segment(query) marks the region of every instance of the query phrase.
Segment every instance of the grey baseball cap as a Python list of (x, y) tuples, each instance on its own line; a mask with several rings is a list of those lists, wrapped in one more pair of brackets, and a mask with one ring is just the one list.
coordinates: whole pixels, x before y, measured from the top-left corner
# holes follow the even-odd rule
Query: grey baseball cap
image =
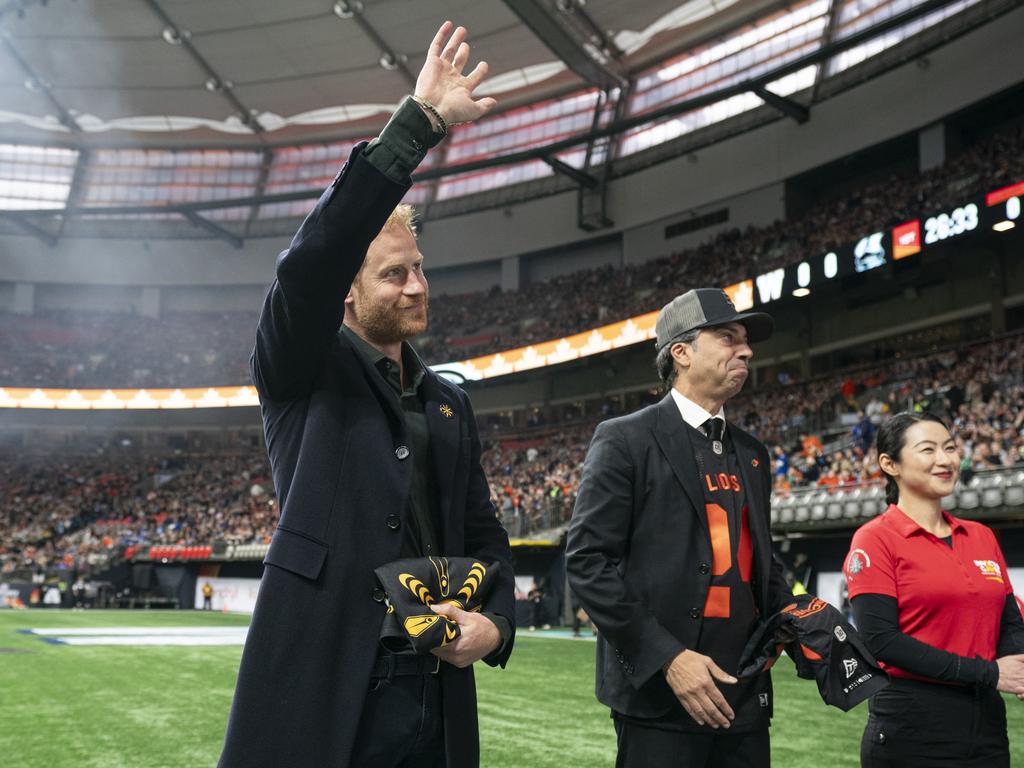
[(723, 290), (715, 288), (699, 288), (690, 290), (678, 296), (661, 309), (656, 322), (656, 346), (659, 350), (689, 331), (738, 322), (746, 328), (749, 342), (754, 343), (768, 339), (774, 331), (774, 321), (770, 315), (760, 312), (739, 313), (729, 296)]

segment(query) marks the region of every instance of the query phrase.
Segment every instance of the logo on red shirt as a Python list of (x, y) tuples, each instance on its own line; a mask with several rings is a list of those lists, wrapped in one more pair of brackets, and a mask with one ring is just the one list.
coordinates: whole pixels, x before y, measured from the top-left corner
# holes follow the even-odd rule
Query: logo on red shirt
[(862, 549), (854, 549), (849, 555), (846, 568), (847, 578), (853, 578), (865, 568), (870, 567), (871, 563), (870, 558), (866, 552)]
[(983, 577), (987, 580), (994, 581), (1000, 583), (1004, 583), (1001, 572), (1001, 567), (997, 562), (990, 560), (973, 560), (974, 564), (978, 567)]

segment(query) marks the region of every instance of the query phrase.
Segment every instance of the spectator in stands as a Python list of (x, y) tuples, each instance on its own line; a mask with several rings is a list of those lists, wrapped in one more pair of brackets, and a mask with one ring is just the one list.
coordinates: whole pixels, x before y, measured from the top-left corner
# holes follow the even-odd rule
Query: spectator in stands
[(873, 443), (875, 431), (875, 426), (864, 410), (857, 410), (857, 422), (853, 429), (852, 434), (855, 444), (859, 446), (863, 452), (867, 452)]

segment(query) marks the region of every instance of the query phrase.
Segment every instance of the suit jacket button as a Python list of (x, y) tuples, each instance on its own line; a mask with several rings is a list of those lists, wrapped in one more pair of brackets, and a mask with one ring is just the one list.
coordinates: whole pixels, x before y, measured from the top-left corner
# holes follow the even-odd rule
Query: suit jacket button
[(373, 588), (372, 597), (375, 602), (380, 603), (384, 601), (386, 595), (384, 591), (379, 587)]
[(699, 566), (699, 573), (706, 576), (710, 571), (710, 566), (707, 562), (702, 562)]
[(396, 457), (400, 460), (405, 460), (410, 454), (409, 450), (406, 446), (402, 445), (395, 450)]
[(399, 517), (395, 515), (389, 515), (386, 519), (386, 524), (389, 529), (393, 531), (398, 530), (401, 526), (401, 521)]
[(692, 608), (689, 612), (689, 614), (692, 619), (696, 619), (700, 618), (700, 612), (697, 608)]

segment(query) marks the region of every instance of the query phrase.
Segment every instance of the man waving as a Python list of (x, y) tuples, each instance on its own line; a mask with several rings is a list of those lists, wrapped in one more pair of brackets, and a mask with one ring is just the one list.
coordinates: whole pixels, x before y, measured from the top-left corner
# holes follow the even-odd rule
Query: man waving
[[(260, 318), (252, 364), (281, 511), (243, 656), (220, 764), (223, 768), (354, 766), (477, 766), (479, 759), (473, 662), (504, 665), (512, 649), (514, 610), (513, 582), (508, 539), (497, 520), (480, 460), (481, 448), (470, 402), (463, 392), (428, 369), (407, 341), (426, 329), (428, 288), (408, 206), (400, 205), (415, 167), (453, 124), (476, 120), (495, 106), (493, 98), (474, 99), (473, 92), (487, 74), (485, 62), (464, 75), (469, 53), (465, 29), (444, 23), (433, 40), (413, 95), (404, 100), (378, 138), (356, 148), (281, 257)], [(480, 613), (469, 613), (449, 604), (437, 609), (459, 625), (459, 638), (428, 655), (392, 654), (380, 647), (379, 636), (386, 611), (385, 594), (374, 582), (374, 569), (393, 560), (426, 556), (469, 556), (485, 564), (500, 563), (498, 577)]]

